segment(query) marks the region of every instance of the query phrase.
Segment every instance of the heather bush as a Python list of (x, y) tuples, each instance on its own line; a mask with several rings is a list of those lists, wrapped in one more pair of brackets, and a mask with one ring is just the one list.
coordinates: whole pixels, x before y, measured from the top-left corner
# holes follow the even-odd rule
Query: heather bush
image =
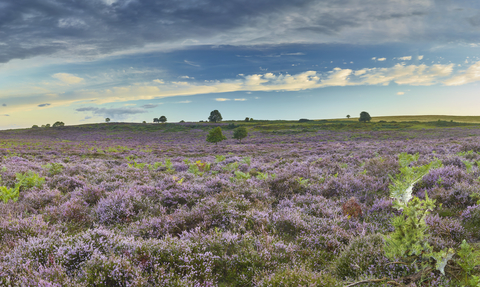
[(114, 286), (144, 286), (147, 282), (147, 278), (142, 277), (140, 270), (128, 260), (116, 255), (106, 255), (95, 253), (91, 258), (82, 265), (82, 268), (78, 275), (79, 281), (86, 283), (89, 286), (107, 287)]
[(463, 212), (462, 211), (461, 218), (465, 228), (469, 231), (474, 238), (479, 239), (480, 239), (480, 205), (475, 205), (467, 207)]
[(437, 251), (447, 248), (457, 249), (461, 243), (464, 239), (468, 238), (468, 234), (464, 227), (462, 226), (460, 221), (452, 218), (444, 218), (437, 215), (430, 215), (425, 218), (426, 225), (428, 226), (428, 231), (430, 235), (427, 240), (430, 245)]
[(352, 240), (340, 254), (336, 260), (334, 266), (336, 275), (343, 279), (357, 279), (363, 276), (374, 276), (380, 278), (386, 276), (390, 278), (395, 278), (403, 274), (408, 268), (400, 265), (390, 264), (394, 261), (389, 261), (385, 255), (383, 248), (385, 245), (383, 235), (379, 234), (372, 234), (367, 236), (357, 237)]
[(110, 193), (107, 197), (100, 199), (97, 205), (95, 210), (97, 217), (99, 223), (106, 224), (111, 224), (120, 223), (131, 222), (138, 213), (137, 203), (140, 201), (140, 195), (134, 191), (128, 190), (117, 190)]

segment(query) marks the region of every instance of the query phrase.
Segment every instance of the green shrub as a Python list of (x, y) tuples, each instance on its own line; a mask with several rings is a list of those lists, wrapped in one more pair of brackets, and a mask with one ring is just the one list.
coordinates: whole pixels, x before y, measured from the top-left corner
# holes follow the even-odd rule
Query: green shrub
[(302, 286), (309, 286), (326, 287), (341, 286), (330, 274), (318, 273), (307, 270), (303, 268), (296, 267), (292, 269), (288, 268), (261, 279), (256, 286), (261, 286), (268, 287), (272, 286), (277, 287), (283, 286), (287, 287)]

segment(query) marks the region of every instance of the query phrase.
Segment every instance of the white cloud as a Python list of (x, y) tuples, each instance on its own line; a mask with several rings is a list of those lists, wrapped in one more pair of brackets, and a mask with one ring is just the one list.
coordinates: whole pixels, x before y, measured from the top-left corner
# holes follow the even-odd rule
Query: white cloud
[(421, 60), (425, 57), (423, 55), (419, 55), (417, 58), (419, 60)]
[(61, 81), (66, 84), (77, 84), (83, 81), (84, 81), (84, 79), (73, 75), (68, 73), (57, 73), (51, 76)]
[(178, 78), (187, 79), (196, 79), (194, 77), (190, 77), (186, 75), (187, 76), (181, 76)]
[(406, 56), (402, 57), (399, 57), (398, 60), (407, 61), (412, 59), (412, 56)]
[(377, 61), (384, 61), (387, 59), (385, 58), (378, 58)]
[(402, 92), (397, 92), (397, 95), (404, 95), (406, 93)]
[(376, 60), (376, 57), (372, 57), (371, 60)]
[(183, 104), (187, 104), (193, 102), (189, 100), (183, 100), (185, 101), (180, 101), (175, 103)]
[(477, 81), (480, 81), (480, 62), (477, 62), (472, 65), (466, 70), (459, 72), (461, 73), (447, 80), (443, 83), (448, 86), (454, 86), (466, 84)]
[(230, 101), (230, 99), (224, 98), (217, 98), (214, 100), (222, 102), (226, 101)]
[(234, 101), (245, 101), (248, 99), (242, 98), (235, 98)]
[(366, 72), (366, 70), (364, 69), (360, 70), (358, 70), (354, 72), (355, 77), (356, 76), (359, 76), (365, 74)]
[(163, 80), (159, 79), (156, 79), (152, 81), (159, 84), (164, 84), (165, 82)]

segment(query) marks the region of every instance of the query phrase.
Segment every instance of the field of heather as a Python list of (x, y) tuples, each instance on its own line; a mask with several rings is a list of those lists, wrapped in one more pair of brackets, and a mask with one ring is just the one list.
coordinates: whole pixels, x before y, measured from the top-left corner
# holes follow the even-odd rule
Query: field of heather
[(363, 286), (478, 286), (480, 227), (480, 127), (471, 125), (461, 126), (445, 123), (429, 128), (414, 129), (393, 123), (369, 128), (324, 127), (281, 123), (269, 126), (248, 123), (249, 136), (240, 142), (232, 139), (233, 130), (226, 124), (220, 124), (227, 139), (215, 145), (205, 141), (211, 125), (187, 123), (149, 126), (116, 124), (0, 131), (0, 176), (0, 286), (346, 286), (356, 282)]

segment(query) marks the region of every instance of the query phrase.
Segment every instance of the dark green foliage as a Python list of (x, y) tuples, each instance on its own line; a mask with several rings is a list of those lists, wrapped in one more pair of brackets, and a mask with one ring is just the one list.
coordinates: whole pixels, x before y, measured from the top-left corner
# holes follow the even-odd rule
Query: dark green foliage
[(64, 122), (58, 121), (54, 123), (52, 127), (56, 128), (57, 127), (63, 127), (65, 125)]
[(371, 117), (368, 112), (362, 111), (360, 114), (360, 116), (359, 121), (362, 122), (370, 122), (371, 118)]
[(108, 123), (110, 122), (110, 118), (105, 118), (105, 122)]
[(247, 122), (250, 120), (249, 116), (248, 118), (247, 116), (244, 121)]
[(162, 115), (158, 120), (158, 121), (163, 123), (167, 121), (167, 118), (166, 117)]
[(237, 125), (236, 125), (233, 123), (229, 123), (227, 127), (225, 128), (230, 129), (234, 129), (239, 126)]
[(206, 141), (208, 142), (217, 144), (219, 142), (223, 140), (226, 140), (226, 136), (224, 136), (220, 127), (215, 127), (217, 128), (212, 129), (207, 136)]
[(350, 115), (345, 116), (349, 119), (350, 117)]
[(209, 117), (208, 118), (209, 121), (212, 122), (216, 122), (214, 123), (221, 121), (222, 121), (222, 117), (219, 111), (217, 110), (215, 110), (211, 112)]
[(39, 126), (37, 125), (33, 125), (32, 128), (39, 128)]
[(303, 118), (298, 121), (300, 122), (307, 122), (311, 121), (311, 120)]
[(153, 121), (154, 123), (158, 123), (159, 121), (159, 119), (158, 118), (154, 118)]
[(457, 260), (457, 264), (463, 269), (464, 275), (463, 281), (466, 286), (477, 286), (480, 282), (479, 277), (473, 276), (475, 277), (469, 277), (476, 266), (480, 265), (480, 251), (475, 251), (464, 239), (458, 252), (459, 260)]
[(243, 138), (247, 137), (248, 133), (247, 129), (244, 127), (239, 127), (234, 130), (233, 138), (236, 139), (238, 139), (240, 142)]

